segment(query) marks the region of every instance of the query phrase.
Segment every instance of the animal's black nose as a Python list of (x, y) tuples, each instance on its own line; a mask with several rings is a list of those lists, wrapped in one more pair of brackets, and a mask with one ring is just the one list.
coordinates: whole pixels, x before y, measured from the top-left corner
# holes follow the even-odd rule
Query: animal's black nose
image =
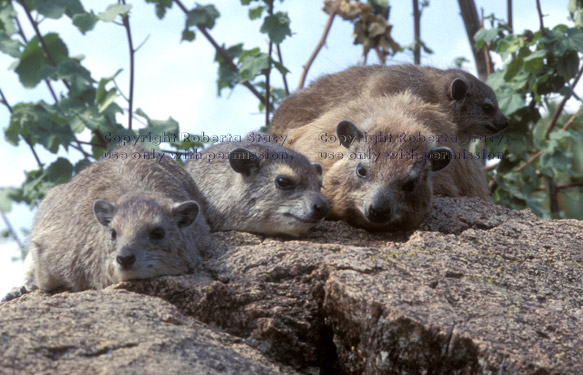
[(117, 256), (116, 259), (117, 263), (123, 267), (124, 268), (128, 268), (133, 264), (134, 264), (136, 259), (134, 255), (130, 255), (128, 256)]
[(316, 201), (313, 206), (313, 214), (314, 218), (318, 219), (323, 218), (326, 216), (329, 210), (329, 205), (327, 201), (323, 198), (321, 198)]
[(386, 222), (390, 220), (392, 216), (392, 210), (390, 204), (383, 204), (379, 205), (371, 204), (368, 210), (368, 219), (373, 222), (380, 223)]

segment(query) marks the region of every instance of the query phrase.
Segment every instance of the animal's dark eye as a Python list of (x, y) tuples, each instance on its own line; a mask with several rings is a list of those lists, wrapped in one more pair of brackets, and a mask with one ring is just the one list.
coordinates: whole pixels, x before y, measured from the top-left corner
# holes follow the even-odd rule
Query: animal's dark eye
[(490, 103), (483, 103), (482, 108), (485, 113), (490, 114), (494, 113), (495, 111), (495, 107)]
[(149, 234), (150, 240), (157, 241), (162, 240), (165, 236), (165, 232), (163, 228), (156, 228), (152, 230), (151, 230)]
[(282, 176), (277, 176), (275, 179), (275, 183), (276, 187), (280, 189), (285, 190), (293, 189), (295, 186), (294, 182), (290, 178)]
[(407, 192), (411, 192), (416, 189), (417, 183), (417, 179), (413, 179), (408, 181), (402, 186), (402, 189)]
[(368, 174), (368, 172), (366, 168), (360, 163), (359, 163), (356, 169), (356, 173), (358, 177), (363, 178), (367, 178)]
[(113, 229), (110, 231), (111, 235), (111, 240), (114, 241), (115, 241), (117, 237), (117, 233), (116, 230)]

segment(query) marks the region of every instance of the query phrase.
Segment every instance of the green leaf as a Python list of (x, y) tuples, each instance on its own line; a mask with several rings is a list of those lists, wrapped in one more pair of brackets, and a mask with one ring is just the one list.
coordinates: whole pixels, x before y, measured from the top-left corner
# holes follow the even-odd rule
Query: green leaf
[(36, 0), (36, 9), (39, 13), (48, 18), (57, 19), (61, 18), (65, 13), (70, 16), (81, 13), (84, 13), (84, 9), (82, 5), (79, 0)]
[(506, 81), (510, 81), (521, 69), (523, 64), (523, 59), (518, 57), (514, 59), (507, 65), (506, 70), (506, 72), (504, 76), (504, 80)]
[(15, 24), (15, 19), (17, 15), (13, 7), (11, 2), (7, 1), (0, 1), (0, 30), (5, 31), (6, 35), (11, 36), (17, 32), (17, 28)]
[(474, 34), (474, 38), (477, 50), (482, 48), (484, 44), (491, 43), (498, 35), (499, 30), (497, 28), (487, 29), (481, 28)]
[(568, 50), (563, 56), (558, 59), (557, 64), (557, 73), (563, 77), (567, 81), (576, 75), (579, 69), (579, 57), (577, 51)]
[(119, 16), (123, 16), (127, 15), (132, 7), (130, 4), (113, 4), (108, 6), (105, 12), (99, 13), (97, 17), (101, 20), (105, 22), (111, 22), (115, 20)]
[(265, 6), (256, 6), (258, 7), (251, 8), (249, 9), (248, 14), (250, 19), (253, 20), (260, 18), (265, 8)]
[(264, 22), (260, 29), (261, 33), (267, 33), (271, 41), (277, 44), (279, 44), (284, 40), (286, 36), (291, 36), (290, 21), (287, 12), (278, 12), (274, 14), (265, 17)]
[(106, 110), (113, 102), (118, 96), (115, 88), (109, 89), (111, 90), (106, 90), (105, 86), (110, 82), (114, 80), (117, 75), (123, 70), (119, 69), (115, 74), (109, 77), (102, 78), (99, 82), (98, 87), (96, 93), (95, 102), (98, 106), (98, 112), (100, 113)]
[(162, 19), (165, 15), (168, 8), (169, 10), (172, 6), (172, 0), (146, 0), (147, 3), (152, 3), (156, 4), (156, 14), (159, 19)]
[[(26, 88), (34, 88), (42, 79), (40, 73), (42, 68), (50, 64), (45, 55), (42, 49), (38, 38), (34, 36), (28, 43), (19, 60), (15, 70), (18, 75), (21, 82)], [(63, 60), (68, 58), (68, 49), (57, 34), (51, 33), (44, 37), (45, 43), (53, 59), (57, 64)]]
[(183, 29), (181, 40), (184, 41), (193, 41), (195, 38), (195, 33), (192, 31), (185, 29), (184, 31)]
[(18, 144), (19, 137), (29, 140), (33, 145), (39, 143), (52, 153), (56, 153), (61, 145), (67, 148), (70, 143), (74, 141), (74, 135), (66, 119), (65, 119), (58, 114), (58, 108), (47, 104), (42, 101), (36, 104), (26, 103), (20, 103), (14, 106), (9, 126), (5, 130), (5, 134), (7, 141), (14, 145)]
[(209, 29), (213, 28), (216, 20), (220, 15), (214, 6), (215, 5), (210, 5), (202, 6), (197, 4), (196, 8), (188, 12), (185, 25), (185, 29), (189, 29), (190, 27), (195, 26), (203, 27)]
[(255, 49), (244, 51), (239, 58), (240, 67), (239, 69), (239, 73), (241, 81), (252, 80), (265, 69), (269, 68), (269, 59), (268, 55), (259, 51), (259, 48), (255, 48)]
[(83, 13), (74, 15), (72, 19), (74, 25), (79, 29), (82, 34), (84, 34), (89, 31), (93, 30), (99, 18), (91, 11), (90, 13)]
[[(218, 74), (217, 82), (218, 96), (220, 96), (222, 89), (227, 87), (232, 88), (241, 80), (239, 73), (233, 70), (225, 61), (221, 55), (217, 52), (215, 55), (215, 61), (219, 63)], [(233, 60), (241, 55), (243, 51), (242, 44), (238, 44), (227, 48), (223, 45), (222, 48), (229, 57)]]
[(55, 185), (63, 183), (69, 181), (72, 176), (73, 170), (73, 166), (70, 161), (64, 158), (60, 157), (48, 167), (45, 172), (45, 175), (48, 181), (53, 183)]
[(1, 51), (13, 57), (18, 58), (21, 56), (22, 43), (17, 40), (12, 39), (4, 30), (0, 30), (0, 51)]
[(4, 188), (0, 189), (0, 212), (8, 213), (11, 209), (11, 204), (13, 200), (13, 196), (16, 189), (12, 188)]
[(501, 109), (506, 115), (510, 115), (519, 109), (525, 106), (525, 98), (521, 95), (517, 93), (514, 93), (510, 91), (505, 91), (498, 96), (499, 105)]

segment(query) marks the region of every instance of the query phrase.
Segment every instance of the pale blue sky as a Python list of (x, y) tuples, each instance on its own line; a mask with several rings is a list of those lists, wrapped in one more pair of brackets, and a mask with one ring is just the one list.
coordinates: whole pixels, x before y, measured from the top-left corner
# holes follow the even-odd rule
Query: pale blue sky
[[(135, 108), (142, 108), (151, 118), (164, 119), (171, 116), (180, 123), (181, 131), (212, 134), (244, 134), (262, 127), (265, 115), (259, 113), (256, 98), (242, 85), (231, 92), (224, 90), (221, 99), (216, 96), (216, 76), (217, 66), (213, 61), (215, 51), (202, 35), (198, 34), (195, 42), (179, 42), (184, 23), (184, 13), (174, 5), (163, 20), (157, 20), (153, 5), (131, 0), (131, 22), (134, 41), (136, 46), (149, 35), (149, 39), (136, 55)], [(57, 31), (66, 43), (71, 55), (85, 55), (83, 63), (92, 73), (94, 79), (111, 76), (120, 68), (125, 69), (116, 79), (122, 90), (127, 93), (128, 70), (128, 51), (124, 28), (113, 24), (98, 23), (97, 28), (83, 37), (66, 17), (59, 21), (45, 20), (40, 27), (42, 32)], [(422, 63), (444, 68), (451, 67), (456, 57), (464, 56), (471, 61), (465, 67), (474, 73), (473, 59), (459, 12), (458, 3), (454, 0), (430, 0), (430, 6), (423, 13), (421, 31), (423, 40), (436, 53), (423, 56)], [(282, 43), (284, 63), (291, 71), (287, 78), (291, 89), (296, 88), (302, 69), (320, 37), (328, 17), (321, 9), (323, 2), (314, 0), (287, 0), (282, 4), (276, 0), (276, 10), (289, 11), (293, 36)], [(267, 38), (258, 32), (261, 21), (248, 21), (246, 7), (241, 6), (239, 0), (200, 2), (214, 3), (221, 15), (211, 33), (216, 40), (229, 46), (243, 41), (245, 48), (261, 47), (266, 52)], [(327, 43), (310, 70), (308, 81), (326, 73), (335, 72), (360, 62), (361, 47), (352, 45), (352, 25), (337, 17), (332, 27)], [(22, 142), (18, 148), (8, 145), (2, 136), (0, 140), (0, 168), (2, 172), (1, 186), (18, 186), (24, 179), (24, 170), (36, 169), (36, 163), (28, 147)], [(22, 88), (15, 73), (8, 69), (14, 59), (0, 54), (0, 86), (11, 104), (42, 99), (52, 102), (44, 83), (31, 90)], [(393, 0), (390, 21), (394, 25), (393, 38), (404, 46), (413, 42), (412, 1)], [(7, 261), (12, 256), (18, 254), (14, 242), (0, 243), (0, 296), (13, 285), (20, 283), (20, 264)], [(516, 31), (539, 28), (535, 0), (514, 0), (514, 27)], [(568, 22), (567, 1), (541, 0), (546, 25)], [(15, 206), (8, 216), (16, 228), (31, 228), (34, 213), (25, 206)], [(500, 18), (506, 19), (506, 0), (476, 1), (478, 9), (483, 7), (486, 15), (494, 13)], [(109, 2), (101, 0), (81, 0), (86, 9), (92, 9), (97, 13), (104, 10)], [(0, 106), (0, 127), (5, 128), (10, 120), (6, 107)], [(36, 146), (42, 161), (49, 163), (57, 157)], [(402, 53), (390, 62), (412, 63), (412, 54)], [(20, 18), (30, 39), (33, 33), (25, 18)], [(368, 63), (377, 63), (375, 55), (371, 52)], [(68, 157), (76, 159), (80, 156), (73, 149)], [(124, 125), (127, 121), (127, 114), (119, 119)], [(279, 77), (275, 75), (275, 84), (281, 86)], [(119, 102), (125, 109), (127, 105), (121, 98)], [(63, 87), (56, 83), (55, 87), (62, 92)], [(183, 1), (186, 6), (192, 6), (193, 2)]]

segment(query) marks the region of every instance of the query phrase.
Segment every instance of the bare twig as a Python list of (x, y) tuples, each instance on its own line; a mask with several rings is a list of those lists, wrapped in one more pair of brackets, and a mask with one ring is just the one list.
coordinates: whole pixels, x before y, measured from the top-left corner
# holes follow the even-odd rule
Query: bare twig
[(421, 13), (420, 15), (418, 0), (413, 0), (413, 9), (414, 31), (414, 65), (420, 65), (421, 61), (420, 46), (420, 21)]
[[(227, 64), (234, 72), (238, 72), (240, 70), (238, 68), (222, 47), (217, 43), (204, 27), (196, 25), (198, 29), (211, 44), (222, 58)], [(250, 82), (246, 81), (241, 83), (251, 91), (262, 103), (265, 99)], [(189, 13), (188, 9), (182, 4), (181, 0), (174, 0), (179, 7), (185, 14)]]
[[(31, 150), (36, 161), (38, 166), (42, 168), (42, 164), (36, 152), (32, 143), (28, 137), (23, 137), (25, 141), (28, 145)], [(4, 104), (8, 109), (11, 114), (13, 113), (13, 110), (11, 106), (8, 102), (2, 90), (0, 88), (0, 103)]]
[(22, 242), (20, 240), (13, 228), (5, 213), (0, 211), (0, 214), (8, 230), (13, 238), (17, 244), (22, 254), (24, 251), (24, 246)]
[(540, 27), (541, 35), (545, 35), (544, 24), (543, 19), (544, 15), (543, 17), (540, 1), (541, 0), (536, 0), (537, 12), (538, 12)]
[(325, 44), (327, 37), (332, 25), (334, 19), (337, 13), (337, 8), (339, 3), (338, 0), (332, 5), (330, 10), (330, 14), (324, 30), (323, 34), (314, 51), (308, 60), (308, 62), (304, 65), (303, 70), (298, 86), (298, 90), (303, 88), (305, 83), (306, 78), (309, 70), (311, 66), (318, 54), (321, 49)]
[(560, 212), (560, 208), (558, 200), (558, 191), (556, 183), (553, 177), (547, 177), (547, 182), (549, 198), (549, 205), (551, 214), (554, 218)]
[[(488, 78), (491, 75), (492, 71), (493, 64), (491, 63), (489, 51), (489, 43), (485, 43), (483, 47), (484, 57), (486, 64), (486, 73)], [(484, 25), (484, 10), (485, 9), (481, 8), (481, 26), (483, 29)]]
[[(270, 38), (269, 42), (268, 53), (268, 58), (269, 64), (266, 72), (265, 91), (265, 126), (268, 127), (270, 122), (270, 78), (272, 67), (271, 57), (272, 53), (273, 43)], [(269, 0), (269, 7), (268, 11), (269, 15), (273, 15), (273, 0)]]
[[(282, 72), (282, 78), (286, 95), (287, 96), (289, 96), (290, 93), (287, 81), (286, 74), (283, 74)], [(278, 56), (279, 63), (283, 66), (284, 65), (281, 51), (280, 44), (277, 44), (276, 47), (277, 52)]]
[(507, 0), (507, 25), (509, 29), (510, 34), (513, 34), (513, 21), (512, 4), (512, 0)]
[[(132, 128), (133, 108), (134, 86), (135, 51), (133, 47), (133, 42), (131, 33), (131, 29), (129, 19), (129, 13), (124, 14), (126, 15), (122, 15), (122, 21), (123, 25), (126, 30), (130, 54), (130, 74), (129, 91), (128, 106), (129, 104), (128, 129), (131, 130)], [(118, 0), (120, 4), (126, 5), (126, 0)]]

